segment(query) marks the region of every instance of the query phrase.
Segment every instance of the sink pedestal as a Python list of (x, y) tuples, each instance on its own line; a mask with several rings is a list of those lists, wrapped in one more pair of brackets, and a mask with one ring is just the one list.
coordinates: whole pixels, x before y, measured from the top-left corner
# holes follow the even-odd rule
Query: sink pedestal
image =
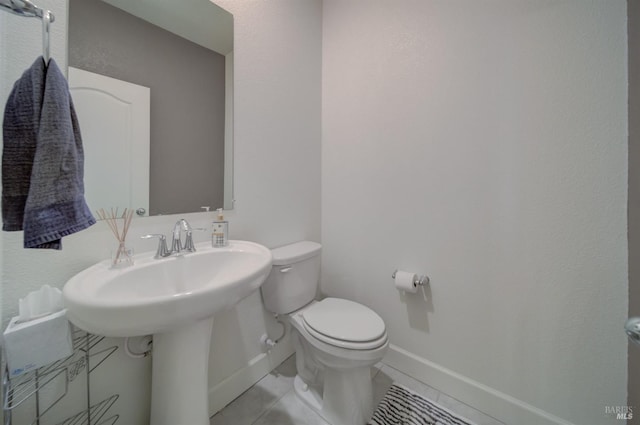
[(256, 243), (233, 240), (225, 247), (213, 248), (208, 241), (196, 245), (198, 251), (183, 255), (157, 259), (152, 252), (136, 255), (134, 264), (125, 268), (113, 269), (109, 260), (102, 261), (73, 276), (64, 286), (63, 293), (68, 320), (76, 326), (93, 334), (111, 337), (128, 337), (154, 334), (152, 366), (151, 425), (209, 425), (208, 392), (209, 353), (214, 313), (232, 307), (258, 289), (271, 270), (272, 256), (270, 249)]
[(150, 423), (156, 425), (209, 425), (208, 389), (208, 370), (210, 345), (213, 322), (213, 317), (175, 329), (169, 332), (154, 334), (153, 339), (152, 365), (151, 416)]

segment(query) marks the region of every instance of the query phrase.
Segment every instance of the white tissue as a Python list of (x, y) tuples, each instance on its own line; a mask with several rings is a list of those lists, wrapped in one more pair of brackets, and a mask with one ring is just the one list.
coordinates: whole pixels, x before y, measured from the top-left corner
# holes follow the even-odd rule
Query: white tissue
[(19, 300), (19, 314), (17, 317), (17, 323), (27, 322), (59, 311), (64, 308), (62, 293), (59, 289), (44, 285), (40, 290), (31, 292), (24, 298)]
[(408, 293), (416, 293), (418, 288), (416, 284), (417, 278), (416, 274), (408, 272), (397, 270), (395, 276), (395, 285), (397, 289), (402, 290)]
[(9, 376), (13, 377), (33, 370), (67, 357), (73, 354), (73, 347), (71, 331), (71, 327), (66, 317), (66, 309), (22, 323), (17, 323), (18, 316), (13, 317), (3, 335), (3, 347), (9, 371)]
[(19, 315), (12, 318), (3, 335), (3, 347), (9, 370), (9, 376), (13, 377), (30, 371), (67, 357), (74, 353), (70, 326), (64, 309), (62, 293), (59, 289), (44, 285), (41, 289), (29, 293), (26, 297), (19, 300)]

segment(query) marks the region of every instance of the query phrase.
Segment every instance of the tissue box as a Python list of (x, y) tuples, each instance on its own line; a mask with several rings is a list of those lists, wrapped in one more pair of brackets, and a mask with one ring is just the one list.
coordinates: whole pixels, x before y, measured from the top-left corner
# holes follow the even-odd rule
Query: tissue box
[(3, 344), (10, 377), (17, 376), (69, 356), (73, 353), (73, 346), (70, 325), (66, 317), (66, 309), (23, 323), (17, 323), (18, 317), (13, 317), (3, 334), (4, 338)]

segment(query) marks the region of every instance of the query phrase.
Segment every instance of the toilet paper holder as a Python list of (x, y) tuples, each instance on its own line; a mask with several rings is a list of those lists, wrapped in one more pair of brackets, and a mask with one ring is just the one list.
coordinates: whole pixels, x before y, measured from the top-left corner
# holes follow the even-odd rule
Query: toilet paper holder
[[(428, 276), (424, 275), (416, 275), (416, 278), (413, 283), (417, 286), (424, 286), (428, 284), (429, 280)], [(396, 278), (396, 274), (398, 271), (398, 269), (395, 269), (391, 276), (393, 280), (394, 279)]]

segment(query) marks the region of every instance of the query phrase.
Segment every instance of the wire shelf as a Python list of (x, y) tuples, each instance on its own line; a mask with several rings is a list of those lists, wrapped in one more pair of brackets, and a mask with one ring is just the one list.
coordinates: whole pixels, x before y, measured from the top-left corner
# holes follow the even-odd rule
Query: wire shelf
[[(74, 380), (90, 365), (86, 375), (87, 383), (89, 389), (89, 375), (119, 348), (115, 345), (97, 351), (93, 350), (105, 337), (91, 334), (77, 329), (73, 334), (73, 343), (74, 351), (72, 355), (32, 371), (9, 379), (8, 366), (6, 366), (3, 381), (3, 408), (5, 412), (5, 425), (11, 425), (11, 411), (19, 406), (28, 399), (35, 395), (36, 399), (36, 408), (35, 417), (31, 425), (37, 424), (41, 418), (64, 398), (68, 394), (69, 382)], [(79, 425), (83, 424), (102, 425), (114, 425), (120, 417), (116, 414), (103, 418), (120, 395), (116, 394), (86, 409), (63, 421), (58, 425)], [(47, 387), (54, 388), (53, 382), (65, 382), (61, 389), (57, 390), (55, 398), (44, 411), (40, 411), (39, 400), (39, 393)], [(89, 390), (87, 390), (87, 400), (90, 400)]]
[(26, 400), (43, 389), (56, 380), (56, 378), (64, 374), (64, 389), (62, 393), (46, 410), (41, 413), (37, 413), (34, 423), (52, 407), (64, 397), (68, 391), (68, 374), (66, 369), (58, 369), (44, 375), (34, 371), (18, 377), (12, 380), (8, 379), (8, 369), (6, 369), (3, 385), (4, 389), (4, 401), (3, 406), (5, 411), (9, 411), (19, 406)]
[[(92, 406), (87, 410), (82, 411), (58, 424), (59, 425), (80, 425), (92, 423), (98, 425), (108, 424), (111, 425), (117, 421), (119, 415), (114, 415), (102, 421), (101, 420), (106, 413), (119, 397), (120, 396), (116, 394)], [(115, 418), (111, 423), (109, 421)]]

